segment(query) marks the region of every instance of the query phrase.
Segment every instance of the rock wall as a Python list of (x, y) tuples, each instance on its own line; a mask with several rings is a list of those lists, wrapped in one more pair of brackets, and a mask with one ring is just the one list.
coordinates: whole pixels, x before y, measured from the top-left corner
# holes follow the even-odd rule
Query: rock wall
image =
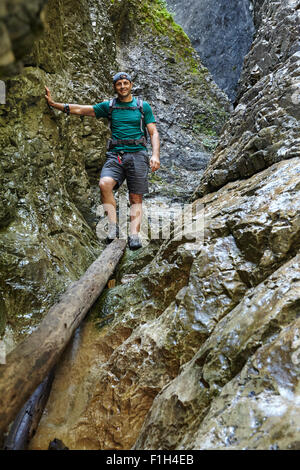
[[(0, 281), (1, 299), (1, 331), (14, 332), (16, 342), (29, 333), (68, 284), (79, 277), (100, 252), (102, 248), (89, 224), (92, 218), (91, 208), (95, 202), (91, 189), (91, 183), (103, 159), (107, 129), (103, 123), (85, 119), (74, 120), (48, 108), (45, 101), (45, 85), (49, 86), (57, 102), (96, 102), (99, 95), (109, 91), (108, 79), (114, 58), (114, 45), (105, 34), (110, 25), (107, 9), (89, 8), (89, 1), (79, 2), (76, 11), (72, 1), (58, 2), (51, 0), (44, 9), (45, 22), (45, 35), (22, 57), (23, 71), (6, 81), (6, 104), (0, 106), (1, 136), (1, 200), (0, 223), (1, 277)], [(97, 75), (91, 67), (91, 63), (101, 62), (101, 72)], [(94, 33), (92, 21), (98, 22), (102, 35)], [(87, 54), (82, 54), (82, 48), (88, 46)]]
[(33, 44), (35, 40), (43, 30), (43, 8), (48, 0), (32, 0), (29, 2), (14, 0), (3, 0), (0, 5), (0, 77), (10, 76), (12, 74), (20, 72), (22, 68), (22, 61), (24, 56), (31, 51)]
[[(238, 95), (239, 98), (258, 81), (264, 77), (270, 75), (288, 61), (288, 59), (298, 52), (300, 47), (299, 40), (299, 22), (298, 5), (297, 1), (292, 0), (282, 2), (281, 8), (273, 2), (255, 0), (255, 15), (254, 19), (255, 23), (256, 33), (251, 49), (245, 58)], [(290, 31), (286, 34), (287, 29)]]
[[(228, 184), (217, 193), (205, 196), (202, 200), (206, 206), (207, 222), (206, 245), (193, 263), (189, 282), (182, 301), (173, 310), (173, 318), (179, 322), (172, 331), (177, 343), (181, 343), (184, 351), (188, 336), (182, 335), (181, 322), (191, 331), (197, 330), (199, 349), (189, 362), (182, 361), (178, 376), (164, 387), (155, 399), (135, 445), (134, 449), (288, 449), (299, 448), (299, 375), (298, 369), (299, 339), (299, 230), (299, 160), (293, 159), (278, 164), (245, 181)], [(280, 177), (284, 172), (286, 178), (283, 185)], [(201, 267), (195, 277), (195, 266)], [(288, 227), (289, 236), (285, 233), (286, 223)], [(291, 412), (295, 420), (290, 420)]]
[[(296, 32), (299, 26), (299, 2), (255, 1), (257, 25), (260, 25), (244, 71), (240, 102), (226, 125), (218, 147), (202, 178), (196, 196), (207, 194), (200, 200), (206, 205), (207, 215), (220, 204), (220, 218), (213, 212), (207, 224), (206, 246), (202, 250), (200, 258), (207, 268), (197, 292), (203, 303), (197, 305), (197, 314), (202, 318), (209, 308), (210, 315), (204, 317), (206, 326), (209, 319), (216, 321), (194, 357), (182, 366), (177, 377), (166, 386), (155, 399), (134, 447), (136, 449), (299, 449), (299, 424), (300, 420), (299, 397), (299, 250), (300, 246), (299, 219), (299, 71), (299, 56)], [(258, 60), (267, 65), (261, 68), (262, 74), (253, 84), (249, 71), (255, 67)], [(206, 279), (216, 268), (218, 272), (211, 285)], [(217, 292), (221, 299), (219, 306), (213, 294)], [(238, 267), (232, 272), (232, 260), (237, 261)], [(232, 304), (237, 292), (241, 299)], [(241, 260), (240, 255), (245, 256), (247, 267)], [(245, 292), (240, 287), (240, 281), (245, 284)], [(209, 268), (209, 260), (213, 260), (213, 269)], [(286, 22), (292, 27), (282, 29)], [(210, 286), (209, 292), (201, 287)], [(239, 251), (233, 255), (233, 247)]]
[[(241, 102), (226, 126), (218, 148), (200, 183), (201, 199), (195, 200), (193, 205), (203, 204), (205, 208), (205, 226), (203, 243), (191, 245), (192, 233), (178, 238), (179, 220), (170, 239), (161, 244), (154, 258), (149, 264), (147, 248), (125, 260), (120, 268), (123, 275), (138, 258), (138, 270), (127, 285), (120, 281), (116, 287), (105, 292), (89, 318), (81, 327), (59, 366), (50, 399), (38, 431), (31, 444), (32, 449), (45, 449), (55, 436), (74, 449), (299, 449), (299, 387), (300, 223), (300, 165), (298, 155), (289, 150), (280, 152), (273, 158), (275, 150), (297, 146), (296, 134), (299, 130), (298, 108), (290, 99), (299, 75), (296, 67), (298, 54), (294, 54), (276, 66), (271, 94), (272, 79), (266, 75), (242, 96)], [(253, 139), (264, 127), (264, 116), (273, 129), (263, 149), (266, 165), (249, 167), (249, 156), (231, 182), (229, 176), (234, 172), (244, 148), (244, 139)], [(270, 2), (257, 2), (259, 15), (265, 27), (274, 25), (270, 18), (287, 9), (291, 16), (297, 15), (299, 2)], [(206, 184), (210, 174), (216, 174), (216, 156), (220, 155), (221, 147), (228, 157), (222, 168), (225, 176), (216, 186)], [(282, 84), (274, 102), (275, 81)], [(270, 106), (273, 114), (266, 114)]]
[(299, 40), (299, 2), (286, 0), (282, 2), (255, 2), (258, 6), (257, 23), (258, 30), (251, 50), (245, 60), (245, 67), (240, 90), (240, 99), (225, 128), (220, 142), (195, 194), (198, 197), (210, 191), (214, 191), (230, 181), (250, 176), (283, 159), (299, 156), (300, 149), (299, 132), (299, 105), (300, 101), (299, 86), (300, 47)]
[(220, 88), (226, 92), (231, 101), (235, 101), (237, 86), (243, 66), (243, 61), (245, 56), (249, 51), (252, 41), (254, 32), (253, 17), (253, 4), (252, 0), (216, 0), (212, 3), (205, 0), (167, 0), (167, 4), (170, 11), (174, 12), (174, 18), (183, 28), (191, 40), (193, 46), (198, 53), (204, 65), (208, 68), (211, 73), (213, 78)]
[[(197, 252), (190, 250), (187, 240), (171, 240), (162, 246), (155, 258), (128, 284), (121, 284), (105, 293), (91, 318), (77, 333), (76, 341), (69, 348), (57, 371), (53, 389), (38, 431), (31, 444), (31, 449), (45, 449), (55, 436), (73, 449), (162, 449), (195, 449), (234, 446), (238, 448), (299, 448), (296, 419), (299, 415), (298, 395), (299, 315), (300, 278), (299, 261), (299, 190), (299, 160), (293, 159), (282, 162), (246, 181), (227, 185), (217, 194), (208, 195), (202, 200), (206, 207), (207, 226), (204, 246)], [(269, 368), (268, 347), (276, 357), (271, 372)], [(285, 432), (268, 433), (273, 424)], [(252, 376), (246, 372), (254, 361)], [(223, 403), (231, 403), (232, 409), (225, 408)], [(284, 186), (279, 176), (285, 173)], [(214, 431), (215, 419), (220, 425)], [(244, 411), (242, 416), (237, 412), (241, 407)], [(206, 424), (205, 417), (213, 419)], [(287, 370), (290, 378), (284, 379)]]
[[(133, 74), (135, 82), (135, 93), (141, 95), (153, 105), (162, 137), (162, 172), (152, 183), (152, 194), (163, 187), (166, 197), (170, 194), (188, 197), (194, 189), (216, 143), (220, 131), (226, 119), (229, 104), (226, 97), (213, 82), (206, 68), (202, 66), (187, 37), (160, 2), (140, 2), (133, 0), (120, 2), (81, 0), (60, 2), (49, 0), (43, 10), (44, 32), (41, 38), (23, 50), (16, 45), (23, 67), (22, 72), (6, 80), (7, 101), (0, 109), (2, 159), (0, 172), (1, 186), (0, 228), (1, 272), (0, 334), (13, 332), (17, 342), (29, 333), (69, 284), (80, 276), (105, 246), (96, 237), (95, 228), (97, 220), (96, 209), (100, 202), (98, 183), (99, 172), (104, 161), (108, 131), (106, 123), (100, 120), (70, 116), (46, 107), (44, 85), (49, 87), (55, 100), (61, 102), (93, 104), (111, 97), (113, 93), (111, 81), (113, 73), (122, 66)], [(35, 14), (42, 2), (33, 1), (31, 6), (18, 1), (19, 9)], [(8, 31), (16, 13), (11, 10), (11, 15), (4, 17)], [(178, 183), (180, 170), (189, 182), (188, 192), (186, 182)], [(184, 76), (178, 73), (184, 68)]]

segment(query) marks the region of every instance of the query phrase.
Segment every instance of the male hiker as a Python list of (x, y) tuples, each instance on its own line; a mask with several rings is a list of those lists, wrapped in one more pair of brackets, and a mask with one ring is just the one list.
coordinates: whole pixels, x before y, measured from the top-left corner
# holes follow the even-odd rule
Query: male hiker
[[(149, 164), (152, 171), (156, 171), (160, 166), (160, 141), (153, 114), (150, 105), (146, 102), (132, 96), (133, 83), (130, 75), (124, 72), (119, 72), (113, 78), (114, 90), (117, 94), (117, 98), (92, 105), (85, 105), (56, 103), (52, 100), (50, 92), (47, 86), (45, 97), (49, 105), (64, 112), (81, 116), (92, 116), (98, 118), (108, 118), (113, 136), (108, 143), (107, 159), (102, 169), (99, 183), (102, 203), (109, 220), (109, 227), (107, 240), (111, 241), (119, 236), (116, 211), (116, 202), (112, 191), (118, 188), (126, 178), (129, 192), (129, 199), (131, 208), (130, 217), (130, 234), (128, 238), (129, 249), (135, 250), (142, 246), (139, 236), (142, 214), (142, 195), (148, 192), (148, 176)], [(150, 135), (152, 150), (152, 156), (149, 161), (146, 145), (146, 127)]]

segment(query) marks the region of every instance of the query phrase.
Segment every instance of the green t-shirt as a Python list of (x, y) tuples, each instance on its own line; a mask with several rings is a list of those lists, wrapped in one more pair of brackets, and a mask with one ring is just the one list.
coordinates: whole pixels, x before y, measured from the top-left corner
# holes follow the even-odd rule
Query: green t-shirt
[[(140, 124), (141, 120), (141, 114), (138, 109), (132, 110), (113, 109), (112, 114), (112, 139), (132, 139), (136, 140), (143, 137)], [(107, 118), (109, 109), (109, 101), (104, 101), (93, 106), (97, 118)], [(156, 122), (151, 108), (147, 101), (143, 101), (144, 120), (145, 125)], [(140, 144), (136, 146), (132, 145), (124, 145), (113, 148), (113, 152), (123, 151), (130, 152), (134, 152), (145, 149), (144, 145)], [(133, 107), (137, 106), (137, 101), (134, 96), (132, 101), (124, 103), (117, 100), (116, 105), (122, 107)]]

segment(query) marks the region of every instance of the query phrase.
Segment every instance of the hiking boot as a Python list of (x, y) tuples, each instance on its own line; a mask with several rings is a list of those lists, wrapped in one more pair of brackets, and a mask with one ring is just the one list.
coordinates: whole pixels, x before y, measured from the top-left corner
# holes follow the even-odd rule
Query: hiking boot
[(128, 245), (131, 251), (132, 250), (136, 250), (142, 247), (142, 243), (141, 242), (138, 234), (133, 234), (128, 237)]
[(119, 238), (119, 226), (115, 223), (109, 223), (108, 227), (108, 231), (107, 235), (106, 240), (107, 243), (111, 243), (114, 239)]

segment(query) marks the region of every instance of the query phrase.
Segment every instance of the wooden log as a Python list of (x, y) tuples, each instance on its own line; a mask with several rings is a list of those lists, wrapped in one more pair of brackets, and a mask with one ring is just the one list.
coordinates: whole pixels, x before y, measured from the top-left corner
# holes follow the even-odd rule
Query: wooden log
[(0, 437), (5, 432), (8, 426), (14, 419), (21, 408), (57, 362), (62, 352), (68, 343), (75, 330), (83, 319), (106, 285), (108, 280), (114, 271), (125, 249), (126, 241), (118, 238), (112, 242), (79, 280), (71, 285), (63, 295), (60, 301), (51, 308), (37, 329), (13, 350), (6, 358), (6, 364), (0, 366)]
[(44, 380), (36, 389), (29, 399), (22, 408), (15, 419), (15, 420), (10, 428), (9, 433), (4, 444), (4, 450), (26, 450), (31, 439), (34, 435), (38, 426), (40, 419), (49, 396), (54, 375), (52, 370)]

